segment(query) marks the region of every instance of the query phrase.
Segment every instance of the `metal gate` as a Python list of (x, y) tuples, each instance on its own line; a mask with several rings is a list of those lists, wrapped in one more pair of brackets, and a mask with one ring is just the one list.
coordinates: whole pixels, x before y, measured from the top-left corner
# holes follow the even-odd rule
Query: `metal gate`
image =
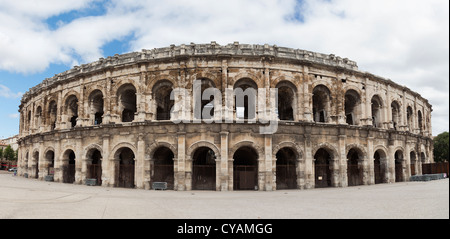
[(401, 163), (396, 163), (395, 166), (395, 182), (401, 182), (405, 181), (403, 179), (403, 167)]
[(167, 189), (174, 189), (174, 165), (172, 164), (155, 164), (154, 169), (153, 182), (166, 182), (167, 184)]
[(117, 185), (119, 187), (130, 188), (134, 188), (135, 186), (134, 182), (135, 166), (134, 164), (126, 164), (128, 165), (121, 164), (119, 167), (119, 175)]
[(331, 185), (331, 171), (328, 164), (315, 164), (315, 188), (319, 188), (330, 187)]
[(352, 164), (348, 164), (347, 172), (348, 180), (348, 186), (355, 186), (360, 185), (362, 184), (362, 180), (361, 175), (359, 168), (359, 165)]
[(96, 185), (101, 185), (102, 183), (101, 177), (102, 175), (102, 168), (100, 164), (91, 164), (89, 165), (88, 166), (88, 174), (87, 178), (92, 178), (97, 180)]
[(192, 189), (195, 190), (215, 190), (216, 188), (216, 169), (215, 165), (195, 165), (193, 166), (192, 179)]
[(258, 184), (258, 177), (257, 166), (253, 165), (234, 165), (233, 172), (234, 179), (233, 182), (234, 190), (254, 190), (257, 188)]
[(277, 190), (280, 189), (296, 189), (297, 187), (297, 178), (296, 169), (295, 165), (291, 164), (287, 165), (276, 165), (276, 182)]
[(63, 179), (63, 183), (73, 183), (75, 180), (75, 164), (69, 164), (65, 166), (64, 165), (63, 172), (64, 172)]
[(383, 183), (383, 176), (381, 170), (381, 165), (379, 163), (375, 163), (374, 166), (374, 172), (375, 184), (378, 184)]

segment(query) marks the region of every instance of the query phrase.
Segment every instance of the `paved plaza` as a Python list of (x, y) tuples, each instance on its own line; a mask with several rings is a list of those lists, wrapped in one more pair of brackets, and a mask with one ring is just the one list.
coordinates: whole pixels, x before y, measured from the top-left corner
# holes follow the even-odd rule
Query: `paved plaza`
[(253, 191), (231, 191), (227, 192), (205, 191), (160, 191), (66, 184), (42, 181), (15, 176), (11, 172), (0, 171), (0, 219), (37, 218), (93, 218), (97, 219), (108, 218), (171, 218), (175, 219), (206, 218), (248, 218), (252, 219), (263, 218), (294, 218), (309, 219), (324, 218), (329, 219), (351, 218), (402, 219), (406, 218), (417, 219), (449, 219), (449, 178), (426, 182), (408, 182), (339, 188), (328, 188), (304, 190), (283, 190), (267, 192)]

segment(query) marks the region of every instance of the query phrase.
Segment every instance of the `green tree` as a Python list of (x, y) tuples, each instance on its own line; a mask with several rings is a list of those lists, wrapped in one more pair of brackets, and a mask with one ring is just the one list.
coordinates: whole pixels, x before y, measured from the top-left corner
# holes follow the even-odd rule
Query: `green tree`
[(434, 157), (435, 162), (438, 162), (449, 161), (449, 132), (443, 132), (435, 137), (433, 140), (434, 142), (434, 147), (433, 151)]
[(15, 153), (13, 149), (12, 149), (10, 145), (8, 145), (4, 150), (3, 155), (6, 160), (11, 160), (11, 161), (15, 159)]
[(0, 161), (3, 157), (3, 148), (0, 148)]

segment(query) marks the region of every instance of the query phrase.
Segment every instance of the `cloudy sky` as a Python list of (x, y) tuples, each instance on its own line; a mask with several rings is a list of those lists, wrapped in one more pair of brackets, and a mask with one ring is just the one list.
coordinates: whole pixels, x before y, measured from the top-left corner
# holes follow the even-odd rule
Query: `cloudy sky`
[(202, 0), (168, 0), (164, 1), (152, 0), (0, 0), (0, 138), (8, 137), (18, 133), (19, 125), (18, 107), (22, 94), (45, 79), (78, 65), (116, 54), (168, 46), (172, 44), (207, 43), (215, 41), (222, 46), (235, 41), (248, 44), (269, 44), (336, 55), (356, 61), (360, 70), (369, 72), (390, 79), (419, 93), (433, 105), (432, 120), (433, 136), (449, 129), (449, 0), (321, 0), (230, 0), (224, 1)]

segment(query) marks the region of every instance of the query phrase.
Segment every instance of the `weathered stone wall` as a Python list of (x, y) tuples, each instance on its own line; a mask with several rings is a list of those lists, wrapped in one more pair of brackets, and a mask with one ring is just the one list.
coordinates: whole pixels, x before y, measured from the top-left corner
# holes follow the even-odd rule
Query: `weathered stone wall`
[[(288, 147), (295, 157), (296, 188), (304, 189), (317, 187), (318, 170), (315, 165), (318, 149), (324, 149), (329, 154), (330, 186), (344, 187), (353, 184), (349, 158), (355, 151), (358, 174), (357, 184), (373, 184), (381, 177), (382, 182), (406, 181), (413, 174), (421, 174), (420, 164), (432, 161), (431, 118), (431, 105), (418, 94), (389, 80), (358, 70), (355, 62), (335, 56), (267, 45), (229, 44), (223, 47), (213, 42), (211, 44), (174, 46), (114, 56), (74, 68), (48, 79), (24, 94), (20, 107), (19, 160), (19, 175), (27, 174), (42, 179), (53, 173), (55, 181), (64, 181), (70, 159), (69, 152), (73, 152), (75, 163), (75, 183), (83, 183), (89, 176), (89, 166), (93, 160), (92, 153), (95, 149), (101, 153), (102, 186), (120, 186), (123, 149), (131, 150), (134, 161), (134, 186), (150, 189), (155, 168), (156, 151), (163, 146), (173, 152), (174, 190), (192, 190), (195, 154), (202, 146), (212, 150), (215, 157), (215, 190), (236, 190), (233, 168), (235, 152), (245, 147), (252, 148), (257, 158), (257, 184), (259, 190), (275, 190), (277, 186), (277, 152)], [(223, 112), (215, 112), (215, 118), (231, 113), (233, 121), (226, 123), (175, 123), (164, 117), (170, 114), (165, 95), (158, 94), (166, 87), (188, 89), (191, 93), (195, 79), (202, 79), (221, 91)], [(259, 127), (263, 125), (258, 120), (264, 112), (257, 111), (255, 123), (236, 123), (238, 114), (234, 105), (226, 108), (225, 91), (243, 83), (259, 89), (284, 88), (278, 99), (290, 105), (284, 113), (288, 117), (278, 120), (278, 128), (275, 134), (259, 134)], [(179, 119), (193, 118), (189, 109), (183, 108), (172, 113)], [(374, 157), (381, 157), (383, 175), (375, 176)]]

